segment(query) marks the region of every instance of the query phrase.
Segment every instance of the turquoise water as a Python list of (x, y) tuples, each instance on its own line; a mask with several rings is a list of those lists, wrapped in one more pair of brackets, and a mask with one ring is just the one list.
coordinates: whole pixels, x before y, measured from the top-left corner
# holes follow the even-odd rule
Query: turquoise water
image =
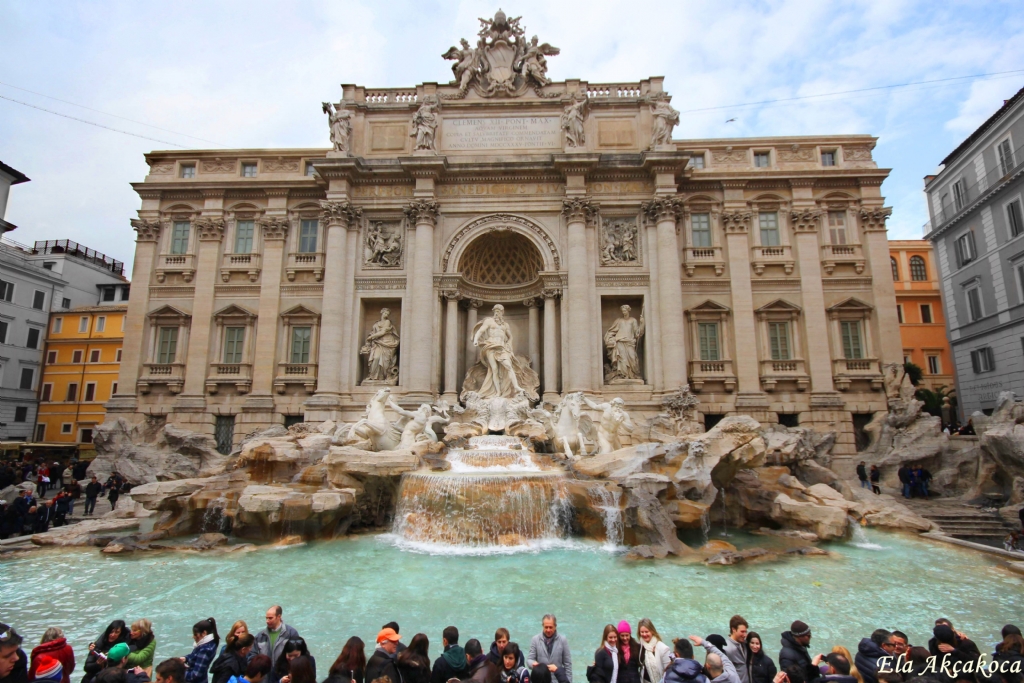
[[(151, 618), (158, 640), (157, 661), (189, 652), (193, 622), (214, 615), (224, 631), (235, 619), (245, 619), (253, 631), (262, 627), (265, 608), (277, 602), (284, 606), (285, 621), (298, 629), (319, 661), (321, 679), (350, 634), (372, 643), (381, 624), (397, 619), (405, 642), (420, 630), (431, 638), (431, 658), (439, 655), (441, 630), (450, 623), (459, 626), (463, 642), (472, 636), (490, 644), (495, 627), (505, 626), (525, 649), (544, 613), (555, 612), (572, 648), (579, 681), (598, 644), (604, 623), (650, 617), (665, 638), (726, 632), (729, 616), (740, 612), (763, 637), (770, 656), (777, 657), (780, 633), (797, 617), (813, 626), (812, 652), (827, 651), (836, 643), (852, 649), (877, 626), (907, 631), (913, 643), (925, 643), (935, 617), (946, 616), (985, 648), (997, 641), (1000, 628), (1008, 621), (1024, 622), (1024, 582), (984, 555), (907, 537), (868, 530), (866, 539), (879, 549), (834, 543), (835, 558), (797, 557), (770, 563), (713, 568), (671, 560), (634, 562), (587, 544), (535, 553), (465, 558), (400, 551), (384, 535), (232, 555), (156, 553), (106, 557), (94, 549), (59, 550), (16, 556), (0, 562), (0, 621), (12, 624), (34, 644), (48, 625), (62, 626), (82, 663), (87, 645), (113, 618)], [(741, 545), (764, 544), (772, 539), (739, 536), (728, 539)]]

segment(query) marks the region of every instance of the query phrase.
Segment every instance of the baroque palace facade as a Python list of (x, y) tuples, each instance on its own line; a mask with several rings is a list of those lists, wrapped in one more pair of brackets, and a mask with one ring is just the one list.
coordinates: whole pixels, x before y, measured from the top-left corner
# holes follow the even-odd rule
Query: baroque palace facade
[(149, 175), (134, 186), (143, 201), (136, 220), (137, 244), (118, 393), (108, 405), (111, 416), (149, 414), (215, 436), (225, 449), (255, 428), (283, 422), (358, 419), (370, 397), (385, 385), (404, 407), (439, 398), (456, 403), (478, 355), (473, 329), (501, 303), (515, 353), (535, 372), (543, 402), (577, 390), (605, 400), (621, 396), (635, 417), (661, 412), (663, 397), (689, 383), (708, 424), (727, 414), (746, 413), (761, 421), (838, 430), (837, 454), (854, 453), (855, 427), (886, 407), (882, 365), (902, 358), (881, 186), (888, 173), (871, 159), (875, 138), (863, 135), (726, 139), (676, 139), (671, 134), (679, 119), (659, 78), (612, 84), (547, 80), (547, 60), (558, 48), (527, 40), (517, 20), (500, 15), (485, 21), (475, 44), (449, 50), (456, 81), (394, 90), (343, 84), (341, 101), (325, 105), (333, 148), (166, 151), (148, 153)]

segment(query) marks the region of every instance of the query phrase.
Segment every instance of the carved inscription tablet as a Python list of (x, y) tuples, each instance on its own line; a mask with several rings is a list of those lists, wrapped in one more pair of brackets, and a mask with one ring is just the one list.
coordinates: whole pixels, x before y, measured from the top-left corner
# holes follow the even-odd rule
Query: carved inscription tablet
[(501, 117), (489, 118), (478, 117), (474, 118), (444, 119), (442, 126), (442, 149), (447, 151), (476, 150), (549, 149), (558, 149), (562, 148), (559, 121), (558, 117)]

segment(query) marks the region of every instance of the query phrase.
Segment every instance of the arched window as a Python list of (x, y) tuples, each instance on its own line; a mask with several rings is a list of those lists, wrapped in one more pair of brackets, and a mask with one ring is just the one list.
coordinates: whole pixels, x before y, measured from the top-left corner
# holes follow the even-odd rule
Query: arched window
[(892, 277), (894, 281), (899, 281), (899, 271), (896, 259), (894, 257), (890, 257), (891, 263), (892, 273)]
[(909, 261), (911, 276), (912, 280), (917, 281), (924, 281), (928, 280), (926, 267), (924, 259), (919, 256), (912, 256)]

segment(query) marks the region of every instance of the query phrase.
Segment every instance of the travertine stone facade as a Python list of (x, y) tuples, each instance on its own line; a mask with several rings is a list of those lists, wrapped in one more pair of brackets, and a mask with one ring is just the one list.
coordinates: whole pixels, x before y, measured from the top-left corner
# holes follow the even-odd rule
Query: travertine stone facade
[[(207, 432), (234, 422), (236, 439), (255, 428), (300, 417), (355, 420), (383, 379), (368, 379), (369, 336), (386, 307), (399, 339), (393, 395), (407, 405), (439, 396), (456, 401), (468, 368), (476, 361), (472, 330), (500, 302), (518, 354), (528, 359), (539, 377), (544, 401), (574, 390), (605, 398), (622, 396), (633, 414), (658, 412), (661, 396), (687, 382), (699, 394), (704, 415), (749, 414), (762, 421), (810, 424), (841, 431), (839, 452), (854, 452), (854, 417), (886, 409), (880, 363), (900, 360), (901, 350), (880, 187), (889, 172), (872, 161), (873, 137), (861, 135), (713, 140), (671, 139), (677, 118), (659, 77), (632, 83), (548, 82), (545, 59), (558, 49), (523, 43), (505, 71), (500, 49), (519, 29), (494, 20), (472, 54), (453, 48), (457, 81), (390, 90), (344, 84), (341, 100), (327, 107), (334, 149), (279, 149), (152, 152), (148, 177), (135, 185), (143, 201), (137, 221), (138, 243), (120, 386), (111, 410), (158, 414)], [(606, 380), (609, 358), (604, 336), (625, 305), (646, 325), (636, 345), (641, 377)]]

